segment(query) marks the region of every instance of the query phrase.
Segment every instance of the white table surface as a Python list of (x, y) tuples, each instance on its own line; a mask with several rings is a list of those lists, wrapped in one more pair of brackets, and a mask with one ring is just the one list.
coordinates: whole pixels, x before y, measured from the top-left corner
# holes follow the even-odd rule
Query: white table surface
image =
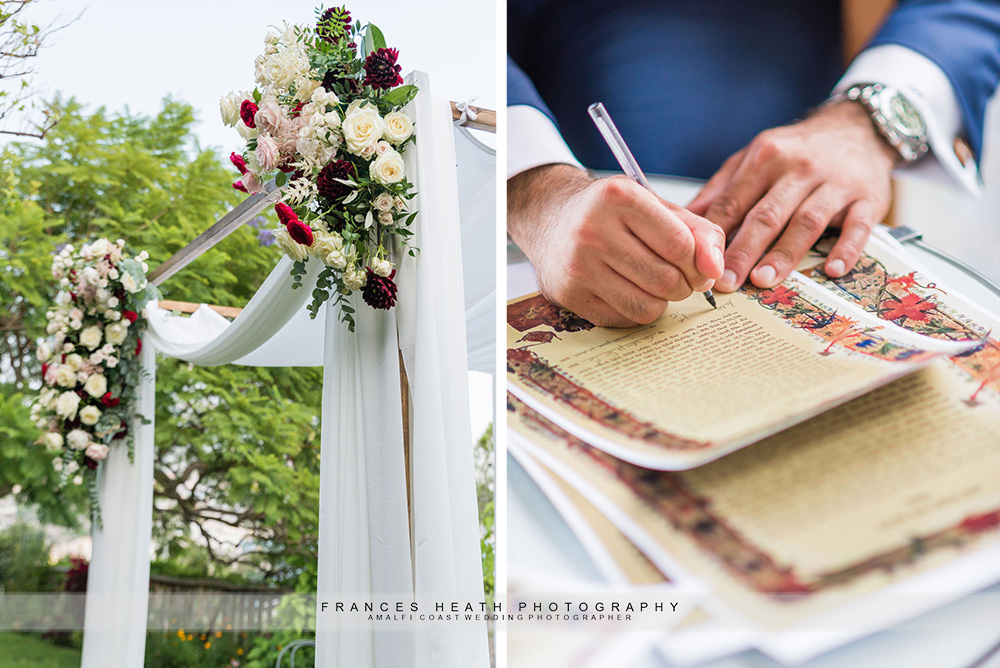
[[(984, 596), (969, 597), (923, 616), (906, 626), (911, 630), (890, 629), (880, 632), (802, 664), (806, 668), (972, 668), (979, 658), (1000, 641), (1000, 588), (999, 584), (983, 592)], [(508, 455), (507, 496), (508, 570), (558, 575), (559, 580), (576, 579), (586, 582), (601, 582), (601, 576), (574, 535), (542, 492), (514, 459)], [(942, 282), (954, 287), (993, 313), (1000, 313), (1000, 298), (964, 273), (933, 255), (911, 245), (907, 245)], [(782, 665), (754, 650), (748, 650), (736, 655), (702, 664), (703, 668), (778, 668)], [(680, 203), (688, 202), (698, 190), (698, 182), (654, 177), (650, 179), (657, 192), (666, 199)], [(532, 276), (528, 266), (515, 264), (523, 259), (515, 248), (508, 251), (508, 260), (516, 265), (508, 267), (508, 297), (523, 294), (531, 288)], [(640, 659), (615, 665), (621, 668), (676, 668), (651, 649), (639, 652)], [(999, 656), (974, 668), (1000, 668)], [(995, 629), (982, 622), (984, 614), (997, 620)], [(928, 634), (927, 628), (941, 629)], [(529, 668), (525, 663), (516, 668)]]

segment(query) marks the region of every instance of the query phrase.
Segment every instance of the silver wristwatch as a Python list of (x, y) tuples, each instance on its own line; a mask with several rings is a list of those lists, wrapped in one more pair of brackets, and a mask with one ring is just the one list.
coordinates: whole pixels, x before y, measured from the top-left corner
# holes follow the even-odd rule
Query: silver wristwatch
[(856, 101), (864, 106), (877, 130), (897, 152), (904, 163), (913, 163), (929, 151), (924, 123), (919, 113), (899, 91), (891, 87), (876, 83), (856, 85), (829, 98), (825, 104), (831, 104), (846, 100)]

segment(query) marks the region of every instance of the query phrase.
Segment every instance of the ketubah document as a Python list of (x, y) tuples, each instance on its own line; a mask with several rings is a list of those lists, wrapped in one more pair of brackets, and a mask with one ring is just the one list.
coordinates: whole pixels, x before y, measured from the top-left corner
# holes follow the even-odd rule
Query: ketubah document
[(928, 366), (932, 361), (983, 346), (982, 329), (960, 326), (934, 306), (936, 293), (924, 295), (909, 274), (887, 275), (886, 265), (867, 256), (849, 276), (834, 282), (814, 270), (800, 271), (772, 290), (747, 287), (733, 294), (717, 294), (718, 308), (713, 310), (699, 294), (670, 305), (666, 313), (654, 324), (623, 330), (597, 327), (535, 294), (511, 300), (507, 307), (507, 374), (509, 390), (529, 406), (582, 440), (619, 458), (647, 468), (677, 470), (693, 468), (737, 450)]
[[(704, 602), (714, 616), (738, 615), (757, 629), (772, 631), (757, 644), (774, 655), (800, 659), (925, 611), (1000, 579), (1000, 343), (996, 336), (1000, 321), (936, 282), (893, 240), (878, 232), (856, 269), (839, 280), (821, 274), (822, 253), (806, 258), (798, 275), (773, 290), (748, 289), (731, 297), (740, 325), (759, 339), (774, 337), (767, 347), (749, 348), (730, 336), (728, 345), (745, 353), (706, 377), (690, 371), (698, 387), (709, 382), (715, 395), (695, 389), (699, 399), (679, 398), (684, 415), (652, 410), (676, 389), (645, 380), (650, 375), (666, 376), (687, 363), (622, 365), (633, 370), (607, 387), (593, 388), (593, 379), (604, 379), (591, 363), (581, 375), (573, 356), (604, 356), (643, 332), (670, 331), (661, 325), (624, 332), (603, 331), (606, 342), (568, 347), (573, 328), (594, 336), (601, 333), (563, 313), (559, 329), (534, 326), (511, 338), (508, 406), (511, 452), (536, 460), (579, 492), (671, 579), (704, 583), (713, 594)], [(716, 458), (769, 426), (780, 424), (772, 435), (702, 466), (680, 472), (649, 470), (677, 453), (676, 443), (692, 442)], [(775, 631), (801, 628), (805, 621), (830, 633), (807, 647), (784, 645)], [(898, 333), (898, 325), (925, 339), (974, 342), (951, 356), (933, 356), (933, 348)], [(828, 361), (831, 375), (848, 383), (884, 385), (846, 402), (821, 371)], [(549, 355), (545, 344), (524, 348), (529, 333), (550, 331), (561, 337), (557, 351)], [(716, 321), (693, 302), (678, 311), (699, 327)], [(532, 373), (517, 364), (535, 364), (541, 383), (517, 377)], [(525, 310), (512, 301), (515, 325), (526, 325)], [(775, 369), (750, 381), (747, 370), (765, 365)], [(775, 347), (795, 362), (768, 362)], [(796, 415), (815, 414), (808, 420), (779, 408), (784, 401), (797, 405)], [(891, 372), (892, 364), (920, 367), (910, 374)], [(632, 401), (644, 392), (658, 393), (659, 400)], [(557, 387), (558, 399), (544, 393), (547, 387)], [(617, 438), (626, 424), (630, 439)], [(897, 379), (885, 384), (883, 372)]]

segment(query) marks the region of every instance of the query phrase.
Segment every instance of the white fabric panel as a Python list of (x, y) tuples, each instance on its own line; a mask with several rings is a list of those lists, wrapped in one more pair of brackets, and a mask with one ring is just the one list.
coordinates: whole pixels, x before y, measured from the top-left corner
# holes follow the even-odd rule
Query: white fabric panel
[[(411, 108), (420, 134), (416, 145), (408, 150), (404, 161), (419, 193), (413, 207), (421, 212), (413, 243), (421, 250), (416, 258), (405, 257), (400, 263), (398, 277), (400, 300), (396, 308), (400, 346), (408, 374), (412, 401), (410, 441), (414, 582), (416, 594), (442, 600), (484, 600), (469, 407), (461, 242), (453, 128), (448, 101), (434, 96), (426, 73), (413, 73), (421, 93)], [(485, 624), (482, 628), (462, 631), (429, 630), (419, 634), (417, 652), (409, 665), (418, 668), (482, 668), (490, 665)]]
[[(372, 595), (389, 595), (395, 600), (408, 601), (413, 592), (402, 429), (400, 384), (395, 315), (393, 311), (375, 311), (362, 304), (356, 313), (357, 333), (350, 333), (332, 308), (327, 313), (324, 377), (317, 601), (372, 600)], [(334, 612), (317, 610), (316, 666), (327, 668), (404, 668), (412, 665), (414, 635), (379, 630), (374, 622), (366, 628), (336, 629)]]
[(136, 419), (130, 426), (135, 438), (134, 461), (129, 460), (127, 447), (123, 443), (112, 445), (109, 455), (99, 470), (99, 498), (103, 527), (94, 527), (92, 557), (89, 568), (81, 667), (86, 668), (132, 668), (143, 665), (148, 602), (153, 490), (154, 427), (155, 409), (155, 348), (146, 340), (139, 358), (147, 374), (140, 381), (137, 400), (138, 411), (151, 422), (145, 425)]
[[(305, 345), (303, 335), (296, 332), (294, 336), (288, 336), (288, 326), (295, 317), (293, 328), (309, 318), (304, 306), (310, 300), (315, 278), (322, 266), (313, 259), (308, 262), (302, 288), (292, 291), (291, 261), (287, 256), (282, 258), (238, 317), (230, 323), (209, 309), (200, 307), (193, 318), (178, 318), (161, 309), (147, 308), (149, 323), (147, 337), (164, 354), (203, 366), (215, 366), (231, 363), (250, 363), (238, 361), (272, 341), (258, 356), (247, 357), (262, 366), (294, 366), (285, 362), (300, 359), (309, 362), (308, 366), (322, 365), (320, 358), (322, 327), (318, 322), (309, 329), (317, 338), (312, 345)], [(311, 356), (305, 351), (307, 347), (315, 351)], [(284, 329), (287, 337), (276, 336)]]
[(459, 206), (461, 230), (468, 369), (495, 374), (496, 326), (496, 154), (493, 149), (479, 142), (468, 129), (455, 127), (455, 136)]

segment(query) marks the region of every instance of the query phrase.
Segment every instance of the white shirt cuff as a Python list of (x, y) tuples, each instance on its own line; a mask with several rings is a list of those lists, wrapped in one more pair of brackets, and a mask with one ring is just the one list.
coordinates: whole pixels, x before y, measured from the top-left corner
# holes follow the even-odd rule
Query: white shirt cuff
[(968, 159), (965, 166), (955, 153), (954, 140), (962, 133), (963, 124), (957, 98), (948, 78), (934, 62), (912, 50), (899, 45), (885, 44), (865, 50), (854, 60), (834, 89), (835, 94), (857, 84), (878, 83), (895, 88), (916, 108), (924, 122), (931, 154), (913, 165), (906, 166), (897, 172), (960, 187), (975, 196), (982, 191), (976, 161)]
[(507, 179), (532, 168), (550, 164), (567, 164), (583, 169), (563, 139), (555, 125), (547, 116), (536, 108), (524, 105), (507, 106), (507, 125), (508, 129), (507, 148)]

